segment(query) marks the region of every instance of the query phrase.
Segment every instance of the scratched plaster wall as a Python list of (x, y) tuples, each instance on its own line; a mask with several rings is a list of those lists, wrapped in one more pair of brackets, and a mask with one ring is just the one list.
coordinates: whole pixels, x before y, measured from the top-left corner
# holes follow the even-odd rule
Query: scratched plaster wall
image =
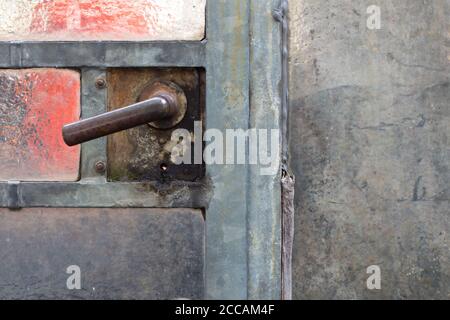
[[(297, 177), (296, 194), (296, 228), (294, 252), (294, 299), (360, 299), (375, 298), (398, 299), (427, 298), (450, 299), (450, 188), (450, 0), (385, 0), (363, 1), (337, 0), (292, 0), (290, 4), (291, 32), (291, 102), (290, 147), (292, 167)], [(369, 291), (366, 286), (366, 268), (371, 265), (379, 265), (381, 269), (381, 290)], [(381, 10), (381, 30), (368, 30), (366, 8), (377, 4)]]

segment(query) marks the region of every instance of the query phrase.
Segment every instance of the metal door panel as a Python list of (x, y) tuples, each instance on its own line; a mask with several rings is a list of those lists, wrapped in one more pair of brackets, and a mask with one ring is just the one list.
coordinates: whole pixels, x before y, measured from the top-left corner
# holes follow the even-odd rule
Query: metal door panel
[[(204, 239), (205, 235), (204, 220), (201, 210), (187, 209), (99, 209), (36, 208), (16, 211), (0, 208), (0, 299), (170, 299), (181, 298), (198, 299), (203, 297)], [(81, 290), (68, 290), (67, 281), (72, 274), (66, 271), (69, 266), (79, 266), (80, 272)]]
[[(278, 0), (258, 1), (229, 0), (225, 1), (206, 1), (206, 37), (187, 42), (180, 38), (170, 41), (112, 41), (73, 41), (69, 39), (62, 41), (22, 41), (0, 42), (0, 68), (31, 68), (44, 67), (75, 68), (81, 72), (81, 101), (82, 119), (107, 112), (108, 89), (96, 87), (97, 79), (106, 79), (110, 68), (194, 68), (204, 70), (206, 76), (204, 114), (204, 129), (278, 129), (281, 91), (281, 25), (271, 15), (280, 11)], [(136, 208), (169, 208), (201, 208), (205, 215), (205, 233), (204, 278), (202, 297), (213, 298), (280, 298), (280, 284), (280, 175), (265, 177), (259, 176), (259, 166), (241, 165), (207, 165), (203, 177), (194, 181), (107, 181), (107, 170), (96, 170), (96, 163), (108, 161), (107, 138), (101, 138), (81, 145), (80, 180), (73, 182), (0, 182), (0, 207), (13, 208), (71, 208), (82, 213), (87, 208)], [(10, 212), (20, 217), (29, 209)]]
[(0, 40), (50, 41), (85, 40), (132, 40), (136, 41), (175, 40), (202, 40), (205, 32), (205, 0), (132, 0), (98, 0), (94, 1), (86, 0), (2, 0), (0, 4)]
[(66, 122), (78, 120), (80, 115), (80, 73), (72, 70), (56, 69), (8, 69), (0, 71), (0, 180), (5, 181), (12, 180), (19, 181), (77, 181), (79, 176), (80, 147), (69, 148), (64, 143), (59, 131)]

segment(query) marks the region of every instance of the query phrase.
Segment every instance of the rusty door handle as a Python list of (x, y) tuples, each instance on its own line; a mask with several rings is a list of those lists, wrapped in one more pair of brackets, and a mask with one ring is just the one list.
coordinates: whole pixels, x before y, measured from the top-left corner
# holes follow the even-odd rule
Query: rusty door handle
[(112, 111), (90, 118), (81, 120), (64, 126), (62, 130), (63, 139), (68, 146), (72, 146), (121, 131), (145, 124), (149, 124), (162, 129), (172, 127), (181, 121), (185, 114), (187, 106), (184, 94), (181, 89), (172, 83), (167, 83), (157, 82), (146, 88), (141, 95), (138, 103)]

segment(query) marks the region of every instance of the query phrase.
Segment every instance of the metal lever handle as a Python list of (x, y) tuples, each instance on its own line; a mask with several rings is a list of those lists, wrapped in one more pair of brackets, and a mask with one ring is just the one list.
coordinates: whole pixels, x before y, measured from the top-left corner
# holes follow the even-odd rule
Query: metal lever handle
[(159, 90), (155, 90), (156, 94), (145, 100), (138, 103), (90, 118), (66, 125), (62, 128), (63, 139), (68, 146), (72, 146), (95, 139), (114, 133), (141, 125), (162, 120), (166, 122), (172, 118), (175, 121), (180, 121), (180, 113), (182, 113), (181, 119), (186, 111), (185, 99), (179, 99), (179, 93), (173, 90), (173, 86), (161, 89), (161, 84), (157, 84)]

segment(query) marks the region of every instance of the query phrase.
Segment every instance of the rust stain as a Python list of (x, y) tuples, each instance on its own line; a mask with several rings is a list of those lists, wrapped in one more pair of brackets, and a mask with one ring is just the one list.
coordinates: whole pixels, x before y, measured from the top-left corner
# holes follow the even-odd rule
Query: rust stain
[(114, 110), (135, 103), (144, 90), (156, 82), (172, 82), (178, 85), (185, 93), (187, 100), (187, 112), (182, 121), (173, 128), (162, 130), (146, 125), (134, 128), (108, 136), (108, 178), (112, 181), (170, 181), (174, 180), (195, 181), (202, 178), (204, 169), (203, 165), (173, 165), (171, 158), (171, 135), (174, 129), (185, 128), (193, 134), (194, 128), (194, 121), (200, 121), (203, 117), (203, 106), (204, 87), (202, 83), (203, 71), (193, 68), (149, 68), (139, 69), (120, 68), (108, 70), (108, 110)]
[(64, 123), (77, 120), (80, 113), (80, 77), (78, 72), (67, 70), (45, 69), (30, 69), (26, 70), (6, 70), (0, 71), (0, 180), (43, 181), (74, 181), (78, 179), (80, 152), (79, 147), (71, 148), (66, 147), (61, 137), (61, 128)]

